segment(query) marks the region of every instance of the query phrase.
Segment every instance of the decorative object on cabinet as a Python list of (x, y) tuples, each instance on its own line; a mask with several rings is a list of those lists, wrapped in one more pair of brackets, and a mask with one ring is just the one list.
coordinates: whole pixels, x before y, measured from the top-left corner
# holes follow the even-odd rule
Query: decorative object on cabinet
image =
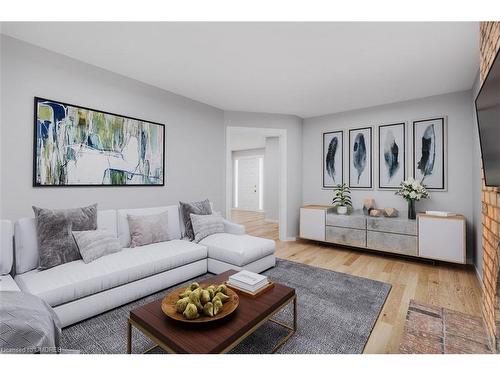
[(401, 182), (398, 190), (395, 194), (403, 197), (408, 203), (408, 219), (414, 220), (416, 219), (415, 202), (421, 199), (425, 199), (430, 198), (430, 196), (426, 189), (419, 181), (410, 178), (402, 182)]
[(364, 127), (366, 128), (349, 129), (349, 188), (373, 189), (372, 174), (372, 127)]
[(347, 214), (349, 208), (352, 208), (352, 202), (350, 194), (351, 194), (350, 190), (346, 183), (341, 183), (343, 184), (338, 184), (335, 188), (335, 195), (332, 201), (333, 206), (337, 208), (337, 213), (343, 215)]
[(421, 181), (429, 190), (446, 190), (446, 118), (444, 117), (432, 118), (413, 122), (413, 177), (417, 180)]
[(459, 263), (466, 263), (465, 252), (466, 236), (465, 225), (465, 218), (461, 215), (447, 217), (419, 214), (417, 220), (411, 220), (404, 217), (378, 217), (366, 216), (362, 210), (355, 210), (349, 215), (338, 215), (333, 207), (325, 206), (303, 206), (300, 212), (300, 237), (334, 244), (422, 258)]
[(384, 208), (383, 212), (385, 217), (398, 217), (399, 213), (397, 209), (395, 208)]
[(379, 217), (383, 216), (383, 211), (379, 209), (374, 209), (370, 210), (369, 216), (374, 217)]
[(323, 188), (333, 188), (337, 185), (343, 183), (343, 131), (335, 131), (323, 133)]
[(41, 98), (34, 97), (34, 144), (33, 187), (78, 186), (101, 186), (128, 185), (141, 186), (164, 186), (165, 154), (165, 125), (157, 123)]
[(381, 189), (397, 189), (401, 181), (405, 179), (406, 175), (406, 133), (405, 135), (406, 122), (378, 126), (378, 151), (379, 155), (378, 160), (379, 170), (378, 187)]
[(369, 215), (370, 211), (375, 208), (375, 199), (371, 197), (366, 197), (368, 198), (364, 198), (363, 203), (363, 211), (365, 215)]
[(444, 216), (431, 215), (420, 213), (418, 217), (419, 249), (419, 256), (431, 259), (457, 263), (466, 263), (466, 221), (464, 215)]

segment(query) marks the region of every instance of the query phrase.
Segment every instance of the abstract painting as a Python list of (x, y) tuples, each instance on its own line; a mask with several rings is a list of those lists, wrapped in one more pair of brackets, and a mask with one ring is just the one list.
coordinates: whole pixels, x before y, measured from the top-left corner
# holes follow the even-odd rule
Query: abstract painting
[(349, 188), (371, 189), (373, 187), (372, 182), (372, 128), (367, 126), (366, 128), (350, 129), (349, 133)]
[(397, 189), (400, 183), (405, 179), (406, 171), (406, 157), (405, 146), (406, 142), (405, 133), (405, 122), (378, 126), (379, 177), (378, 186), (381, 189)]
[(165, 125), (46, 99), (35, 97), (34, 106), (34, 143), (33, 186), (39, 187), (48, 186), (115, 186), (124, 185), (147, 186), (161, 186), (165, 184), (164, 177)]
[(333, 188), (337, 185), (343, 183), (343, 131), (335, 131), (331, 132), (323, 133), (323, 188)]
[(413, 121), (413, 177), (421, 182), (427, 189), (436, 190), (445, 190), (446, 177), (445, 164), (445, 117), (441, 117), (423, 120)]

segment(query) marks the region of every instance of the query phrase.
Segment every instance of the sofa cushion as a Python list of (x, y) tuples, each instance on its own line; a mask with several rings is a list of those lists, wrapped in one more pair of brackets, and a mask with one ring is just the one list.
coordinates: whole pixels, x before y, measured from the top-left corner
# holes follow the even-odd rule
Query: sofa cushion
[(168, 211), (168, 238), (173, 239), (181, 239), (181, 232), (179, 222), (179, 207), (175, 205), (176, 206), (166, 206), (145, 208), (129, 209), (122, 209), (117, 211), (118, 238), (122, 247), (130, 247), (130, 232), (128, 220), (128, 215), (150, 215), (157, 214)]
[[(39, 253), (37, 240), (36, 223), (35, 218), (21, 218), (16, 222), (14, 227), (15, 253), (15, 268), (16, 274), (21, 274), (37, 268), (39, 263)], [(116, 221), (116, 210), (101, 210), (97, 212), (97, 229), (103, 229), (110, 230), (115, 233), (117, 232)]]
[(243, 266), (269, 255), (274, 254), (275, 250), (275, 242), (272, 240), (246, 235), (238, 235), (226, 233), (219, 233), (208, 236), (199, 243), (208, 247), (208, 257), (238, 266)]
[(10, 275), (2, 275), (4, 276), (0, 276), (0, 292), (7, 291), (20, 291), (19, 287), (18, 286), (15, 282)]
[(73, 231), (73, 235), (82, 259), (86, 264), (104, 256), (120, 251), (122, 249), (115, 233), (108, 230), (94, 230), (92, 231)]
[(0, 235), (0, 275), (5, 275), (9, 274), (12, 268), (13, 260), (13, 236), (12, 225), (9, 220), (1, 220)]
[(200, 215), (190, 214), (194, 237), (194, 242), (198, 243), (205, 238), (213, 234), (220, 233), (224, 233), (224, 226), (222, 217), (218, 214), (206, 215)]
[(147, 245), (140, 248), (126, 248), (119, 252), (105, 256), (87, 264), (80, 260), (68, 263), (43, 271), (35, 270), (16, 276), (15, 280), (23, 291), (39, 296), (52, 306), (56, 306), (134, 281), (200, 260), (207, 257), (207, 250), (204, 246), (180, 240), (171, 241)]
[(179, 207), (181, 216), (184, 226), (185, 233), (184, 234), (189, 240), (194, 240), (195, 236), (193, 229), (190, 214), (203, 215), (208, 215), (212, 214), (212, 206), (209, 200), (207, 199), (203, 201), (186, 203), (187, 202), (179, 202)]

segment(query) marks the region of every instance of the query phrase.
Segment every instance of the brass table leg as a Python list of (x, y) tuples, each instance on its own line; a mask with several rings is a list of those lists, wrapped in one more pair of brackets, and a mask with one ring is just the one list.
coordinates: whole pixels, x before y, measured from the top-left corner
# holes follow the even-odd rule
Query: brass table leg
[(132, 344), (132, 326), (130, 322), (130, 320), (128, 320), (127, 323), (127, 354), (131, 354)]
[(289, 333), (273, 348), (272, 353), (274, 353), (289, 340), (289, 339), (297, 330), (297, 299), (296, 295), (293, 299), (293, 326), (290, 326), (274, 319), (269, 319), (269, 321), (284, 327), (285, 328), (289, 330)]

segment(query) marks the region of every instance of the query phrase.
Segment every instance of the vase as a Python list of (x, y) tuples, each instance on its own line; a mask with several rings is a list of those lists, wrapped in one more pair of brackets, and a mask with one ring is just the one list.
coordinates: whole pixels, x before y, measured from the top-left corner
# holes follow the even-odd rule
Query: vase
[(348, 208), (347, 210), (347, 206), (337, 206), (337, 213), (341, 215), (343, 215), (347, 214)]
[(417, 219), (416, 218), (415, 201), (416, 200), (408, 200), (408, 219), (413, 220)]

